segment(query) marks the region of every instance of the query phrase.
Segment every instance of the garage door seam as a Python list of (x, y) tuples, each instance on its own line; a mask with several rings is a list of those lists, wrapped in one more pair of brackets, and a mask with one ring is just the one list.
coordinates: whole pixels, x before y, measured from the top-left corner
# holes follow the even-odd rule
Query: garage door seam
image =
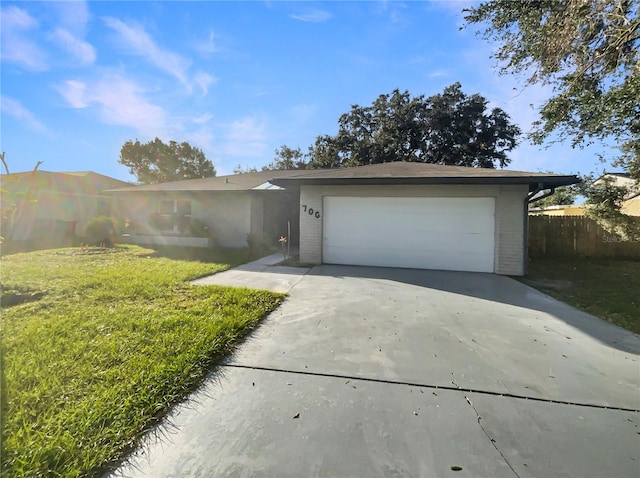
[(502, 397), (565, 405), (585, 407), (606, 410), (640, 413), (640, 409), (616, 406), (611, 406), (594, 404), (560, 400), (535, 397), (510, 393), (495, 392), (469, 388), (465, 388), (443, 385), (436, 385), (426, 384), (404, 381), (399, 381), (359, 376), (295, 370), (282, 369), (273, 367), (244, 365), (242, 364), (221, 364), (220, 367), (228, 367), (257, 370), (313, 376), (344, 379), (396, 385), (401, 385), (438, 390), (444, 390)]

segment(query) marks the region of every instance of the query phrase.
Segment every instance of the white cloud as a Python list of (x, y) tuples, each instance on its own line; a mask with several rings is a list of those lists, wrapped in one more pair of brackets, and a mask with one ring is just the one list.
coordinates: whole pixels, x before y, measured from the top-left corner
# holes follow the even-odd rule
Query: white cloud
[(68, 31), (59, 27), (52, 33), (50, 37), (52, 41), (71, 54), (80, 64), (86, 65), (90, 65), (96, 60), (96, 53), (94, 47), (87, 42), (77, 38)]
[(26, 32), (34, 30), (38, 27), (38, 22), (32, 17), (26, 11), (14, 6), (9, 6), (0, 10), (0, 18), (2, 35), (0, 48), (2, 60), (19, 64), (30, 70), (37, 71), (46, 71), (48, 67), (44, 53), (30, 37)]
[(203, 150), (208, 159), (212, 159), (213, 155), (217, 150), (217, 149), (214, 145), (215, 136), (211, 130), (207, 128), (203, 128), (198, 130), (182, 132), (180, 137), (191, 144)]
[(49, 6), (54, 9), (59, 22), (62, 28), (72, 32), (77, 36), (84, 36), (86, 28), (90, 18), (89, 8), (87, 2), (83, 0), (73, 0), (71, 1), (60, 1), (48, 3)]
[(0, 109), (4, 115), (5, 114), (14, 118), (32, 130), (41, 133), (48, 133), (47, 127), (36, 118), (31, 111), (22, 105), (19, 101), (9, 97), (4, 96), (0, 96)]
[(226, 126), (225, 143), (222, 149), (226, 155), (237, 157), (263, 157), (267, 152), (267, 138), (266, 125), (252, 116), (241, 120), (234, 121)]
[(218, 51), (218, 47), (214, 41), (215, 35), (214, 31), (210, 31), (209, 34), (208, 39), (196, 45), (196, 50), (203, 54), (208, 55), (214, 53)]
[(72, 80), (67, 80), (58, 90), (67, 102), (74, 108), (80, 109), (88, 106), (89, 102), (87, 99), (87, 85), (83, 82)]
[(95, 108), (98, 114), (105, 123), (126, 126), (136, 129), (140, 134), (148, 136), (163, 135), (167, 128), (167, 116), (164, 110), (160, 107), (151, 103), (144, 98), (143, 91), (134, 81), (116, 74), (111, 74), (89, 84), (79, 81), (67, 81), (57, 89), (71, 107), (79, 109), (88, 108)]
[(209, 86), (217, 82), (217, 78), (207, 73), (203, 72), (197, 72), (194, 77), (194, 82), (201, 88), (203, 95), (207, 94), (209, 90)]
[(436, 78), (448, 76), (449, 74), (446, 70), (442, 69), (438, 69), (433, 71), (428, 74), (428, 77), (432, 78)]
[(313, 104), (297, 104), (288, 109), (287, 112), (294, 122), (298, 124), (306, 122), (313, 117), (317, 109), (317, 105)]
[(177, 54), (170, 51), (161, 49), (144, 29), (137, 25), (129, 25), (113, 17), (104, 17), (103, 20), (107, 26), (115, 31), (119, 36), (121, 46), (132, 54), (144, 57), (151, 63), (161, 70), (178, 79), (190, 92), (191, 88), (187, 76), (187, 72), (190, 66), (190, 61)]
[(210, 121), (213, 117), (213, 115), (209, 113), (206, 113), (198, 117), (192, 118), (192, 122), (196, 124), (201, 125), (206, 123)]
[(291, 18), (301, 21), (306, 22), (319, 23), (324, 22), (332, 18), (333, 15), (330, 12), (322, 10), (314, 9), (301, 14), (292, 14)]

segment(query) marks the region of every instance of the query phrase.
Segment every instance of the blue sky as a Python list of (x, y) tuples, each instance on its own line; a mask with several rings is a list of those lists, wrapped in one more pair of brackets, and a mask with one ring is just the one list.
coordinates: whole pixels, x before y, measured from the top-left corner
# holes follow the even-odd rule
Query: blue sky
[[(202, 149), (220, 174), (231, 174), (236, 165), (261, 167), (273, 159), (275, 149), (284, 144), (306, 150), (320, 134), (336, 134), (338, 117), (354, 104), (368, 105), (379, 95), (397, 88), (428, 97), (458, 80), (467, 94), (481, 93), (495, 106), (505, 109), (526, 132), (536, 116), (534, 108), (550, 95), (549, 87), (523, 87), (517, 78), (497, 75), (491, 55), (492, 47), (476, 35), (473, 28), (463, 26), (461, 10), (473, 2), (452, 0), (415, 2), (221, 2), (199, 1), (189, 2), (113, 1), (91, 2), (1, 2), (1, 145), (12, 172), (31, 170), (38, 160), (43, 162), (41, 169), (51, 171), (90, 170), (125, 180), (135, 180), (118, 161), (121, 147), (126, 140), (150, 141), (157, 136), (164, 140), (186, 141)], [(605, 168), (594, 155), (599, 149), (574, 150), (567, 144), (544, 149), (524, 142), (512, 155), (510, 169), (567, 173), (585, 173)]]

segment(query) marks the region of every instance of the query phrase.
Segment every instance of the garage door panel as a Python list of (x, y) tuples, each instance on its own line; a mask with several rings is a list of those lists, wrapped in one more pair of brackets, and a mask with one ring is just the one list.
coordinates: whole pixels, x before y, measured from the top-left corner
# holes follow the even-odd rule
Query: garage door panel
[(346, 264), (492, 272), (494, 268), (494, 198), (399, 198), (325, 197), (324, 216), (323, 248), (324, 262)]

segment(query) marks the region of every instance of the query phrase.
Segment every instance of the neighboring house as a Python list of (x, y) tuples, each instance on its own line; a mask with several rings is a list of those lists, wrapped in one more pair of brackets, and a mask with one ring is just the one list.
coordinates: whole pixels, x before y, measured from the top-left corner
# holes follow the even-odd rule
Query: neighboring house
[(8, 239), (14, 241), (25, 241), (38, 243), (39, 247), (61, 245), (70, 241), (77, 235), (82, 236), (88, 222), (93, 218), (100, 215), (113, 215), (113, 198), (102, 191), (130, 184), (95, 172), (51, 172), (38, 170), (34, 171), (1, 175), (0, 180), (6, 195), (18, 201), (18, 206), (12, 222)]
[(226, 247), (242, 247), (253, 241), (277, 245), (280, 236), (289, 236), (295, 246), (299, 219), (298, 208), (298, 194), (294, 191), (286, 191), (270, 183), (270, 179), (291, 174), (291, 171), (264, 171), (242, 174), (137, 186), (109, 191), (118, 199), (119, 213), (128, 225), (125, 238), (128, 242), (146, 245), (170, 245), (204, 247), (215, 245)]
[(640, 216), (640, 185), (636, 181), (632, 179), (628, 173), (607, 173), (593, 183), (597, 184), (608, 178), (614, 185), (628, 188), (629, 192), (626, 196), (622, 205), (621, 211), (626, 214), (632, 216)]
[(550, 205), (552, 206), (540, 207), (533, 207), (529, 209), (529, 214), (533, 215), (566, 216), (585, 216), (585, 207), (582, 205)]
[(605, 173), (593, 182), (594, 185), (604, 184), (605, 181), (609, 181), (612, 185), (620, 187), (626, 187), (630, 189), (630, 194), (634, 194), (640, 192), (638, 185), (635, 180), (632, 179), (628, 173)]
[(640, 216), (640, 192), (630, 195), (624, 202), (621, 211), (625, 214), (632, 216)]
[(510, 275), (523, 275), (526, 267), (527, 248), (528, 202), (538, 191), (578, 183), (578, 177), (538, 173), (447, 166), (419, 163), (394, 162), (359, 167), (328, 170), (290, 172), (288, 176), (272, 179), (272, 183), (284, 188), (300, 190), (300, 261), (307, 263), (324, 263), (486, 272)]
[(612, 185), (622, 187), (628, 188), (628, 193), (624, 199), (621, 210), (625, 214), (633, 216), (640, 216), (640, 184), (630, 177), (629, 173), (605, 173), (593, 183), (596, 185), (605, 183), (603, 181), (609, 181)]

